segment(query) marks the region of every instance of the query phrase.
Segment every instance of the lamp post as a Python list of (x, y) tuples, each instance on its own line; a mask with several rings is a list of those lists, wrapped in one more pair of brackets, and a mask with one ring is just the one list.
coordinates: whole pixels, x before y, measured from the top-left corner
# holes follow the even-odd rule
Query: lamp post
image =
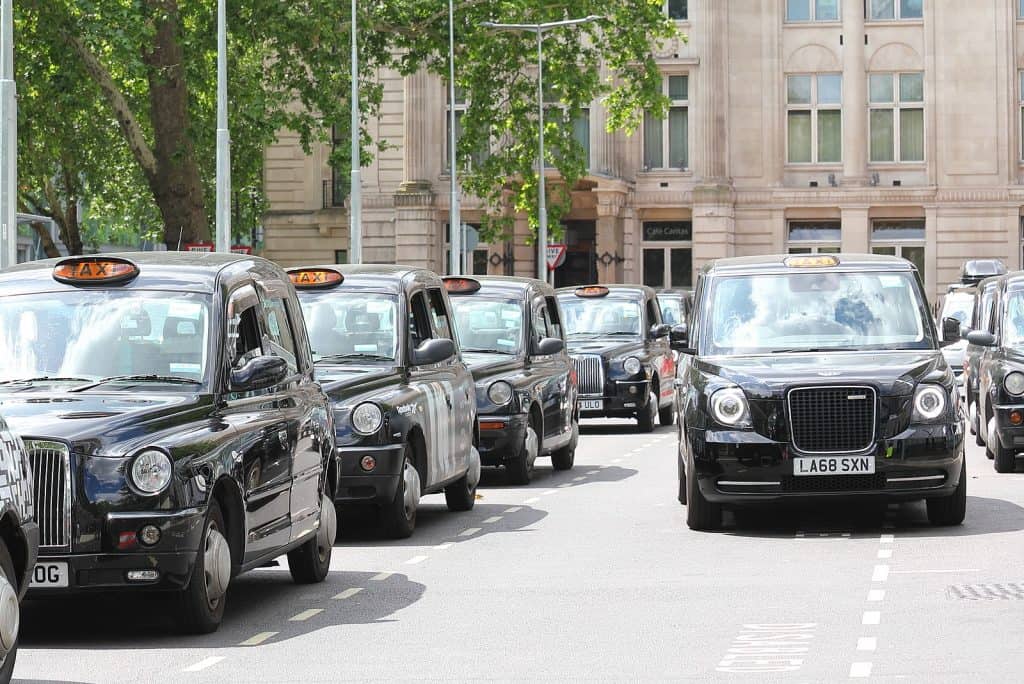
[(350, 206), (350, 235), (349, 262), (353, 264), (362, 264), (361, 203), (361, 161), (359, 95), (358, 69), (357, 22), (357, 0), (351, 0), (351, 78), (350, 111), (351, 161)]
[(592, 15), (582, 18), (534, 24), (507, 24), (491, 22), (483, 22), (480, 26), (494, 30), (513, 31), (526, 31), (536, 33), (537, 41), (539, 134), (538, 153), (538, 224), (537, 278), (543, 280), (548, 280), (548, 271), (546, 261), (546, 253), (548, 238), (548, 223), (547, 219), (544, 150), (544, 105), (543, 82), (543, 38), (546, 31), (557, 28), (582, 24), (598, 20), (601, 16)]
[(0, 268), (6, 268), (17, 263), (17, 114), (16, 85), (14, 78), (13, 19), (12, 0), (2, 0), (3, 4), (0, 13), (0, 40), (3, 44), (0, 48)]
[(228, 126), (226, 28), (226, 0), (218, 0), (217, 109), (216, 154), (216, 188), (215, 249), (219, 252), (230, 252), (231, 218), (231, 187), (230, 136)]
[(454, 0), (449, 0), (449, 148), (450, 198), (450, 214), (449, 221), (450, 265), (449, 270), (451, 275), (461, 275), (463, 271), (462, 265), (463, 233), (460, 216), (459, 195), (456, 158), (456, 112), (454, 52)]

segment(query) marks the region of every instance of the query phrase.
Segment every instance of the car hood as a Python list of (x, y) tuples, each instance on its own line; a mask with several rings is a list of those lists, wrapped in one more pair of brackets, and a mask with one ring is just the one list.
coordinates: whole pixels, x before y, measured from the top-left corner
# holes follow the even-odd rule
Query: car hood
[(967, 340), (962, 340), (946, 346), (942, 348), (943, 355), (951, 367), (957, 369), (961, 367), (967, 347)]
[(396, 366), (359, 366), (351, 364), (343, 365), (326, 365), (317, 367), (316, 378), (333, 403), (344, 403), (353, 396), (378, 391), (401, 381), (401, 369)]
[(513, 372), (522, 365), (522, 361), (514, 355), (473, 352), (463, 352), (463, 358), (473, 375), (475, 382), (491, 376), (499, 375)]
[(948, 367), (939, 350), (902, 350), (889, 351), (815, 353), (792, 353), (736, 357), (704, 357), (695, 361), (699, 369), (706, 374), (718, 376), (742, 386), (748, 395), (764, 398), (780, 398), (787, 388), (798, 385), (833, 385), (868, 384), (877, 388), (881, 395), (910, 395), (918, 383), (924, 381), (938, 382), (948, 380)]
[(637, 340), (619, 341), (597, 340), (581, 340), (577, 341), (570, 341), (567, 346), (569, 355), (578, 355), (587, 354), (600, 355), (606, 357), (616, 356), (643, 348), (643, 343)]

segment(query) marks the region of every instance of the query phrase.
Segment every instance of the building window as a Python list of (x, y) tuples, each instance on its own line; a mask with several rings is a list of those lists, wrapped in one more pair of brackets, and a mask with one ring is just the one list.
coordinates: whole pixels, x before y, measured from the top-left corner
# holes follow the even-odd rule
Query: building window
[[(463, 129), (462, 121), (466, 113), (468, 106), (464, 91), (456, 86), (455, 95), (455, 127), (456, 143), (462, 137)], [(451, 107), (447, 88), (445, 92), (446, 110), (446, 136), (444, 144), (445, 173), (451, 168), (450, 160), (451, 120), (450, 113)], [(486, 147), (472, 153), (469, 163), (469, 167), (481, 165), (489, 153)]]
[(787, 157), (789, 163), (837, 163), (841, 161), (842, 138), (841, 116), (842, 80), (841, 74), (816, 74), (812, 75), (792, 75), (787, 77)]
[(925, 276), (925, 221), (921, 219), (910, 220), (877, 220), (872, 223), (871, 253), (900, 257), (909, 261), (915, 265), (923, 281)]
[(1019, 0), (1018, 5), (1018, 18), (1024, 18), (1024, 0)]
[(878, 21), (904, 19), (921, 19), (923, 14), (923, 0), (868, 0), (869, 8), (869, 19)]
[[(1024, 161), (1024, 70), (1019, 73), (1019, 86), (1020, 90), (1019, 95), (1021, 118), (1020, 116), (1021, 126), (1021, 146), (1020, 158)], [(1022, 9), (1024, 7), (1024, 0), (1021, 0)]]
[(665, 10), (669, 18), (678, 21), (684, 21), (688, 20), (688, 0), (666, 0), (665, 5)]
[(586, 169), (589, 170), (591, 163), (590, 138), (590, 108), (583, 108), (579, 116), (572, 120), (571, 124), (574, 138), (581, 147), (583, 151), (583, 157)]
[(335, 258), (334, 264), (348, 264), (348, 252), (347, 248), (342, 250), (334, 250)]
[(642, 284), (658, 289), (671, 288), (692, 288), (692, 221), (659, 221), (642, 223)]
[(839, 0), (786, 0), (786, 22), (816, 22), (839, 21)]
[[(482, 246), (476, 247), (471, 251), (471, 256), (465, 251), (466, 240), (471, 241), (475, 246), (480, 224), (463, 223), (467, 227), (467, 231), (463, 233), (464, 241), (462, 241), (464, 266), (462, 273), (470, 275), (488, 275), (488, 249)], [(445, 223), (444, 261), (445, 266), (444, 273), (451, 273), (451, 252), (449, 224)]]
[(841, 249), (841, 221), (799, 221), (793, 220), (788, 222), (788, 238), (787, 253), (792, 254), (830, 254), (839, 253)]
[[(351, 182), (350, 171), (340, 171), (331, 164), (331, 181), (325, 181), (323, 192), (323, 208), (339, 207), (344, 206), (345, 200), (349, 193)], [(332, 154), (340, 146), (349, 144), (347, 139), (343, 139), (341, 135), (347, 135), (347, 131), (340, 131), (337, 126), (332, 126)]]
[(644, 126), (644, 169), (688, 169), (688, 75), (683, 75), (669, 76), (663, 80), (663, 86), (671, 102), (667, 119), (659, 119), (649, 112), (645, 113)]
[(923, 73), (901, 73), (897, 74), (873, 74), (869, 75), (870, 129), (870, 162), (924, 162)]

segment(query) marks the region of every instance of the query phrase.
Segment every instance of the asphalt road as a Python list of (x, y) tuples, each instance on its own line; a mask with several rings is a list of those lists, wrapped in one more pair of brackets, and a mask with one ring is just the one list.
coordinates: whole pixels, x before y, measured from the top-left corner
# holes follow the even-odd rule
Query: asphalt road
[(597, 422), (586, 425), (573, 471), (555, 474), (545, 462), (529, 487), (507, 487), (501, 471), (487, 472), (473, 512), (449, 514), (440, 496), (426, 497), (415, 536), (397, 543), (350, 530), (338, 541), (328, 581), (318, 586), (296, 587), (284, 566), (259, 570), (234, 581), (222, 629), (204, 638), (175, 635), (162, 601), (135, 599), (30, 602), (23, 611), (23, 640), (14, 679), (21, 682), (320, 682), (413, 679), (454, 680), (650, 680), (830, 682), (865, 677), (880, 681), (1020, 681), (1024, 630), (1024, 459), (1016, 475), (997, 475), (979, 448), (970, 445), (967, 522), (960, 528), (929, 528), (922, 503), (865, 512), (819, 507), (727, 517), (723, 533), (689, 532), (675, 494), (675, 430), (661, 428), (653, 435), (637, 434), (631, 423)]

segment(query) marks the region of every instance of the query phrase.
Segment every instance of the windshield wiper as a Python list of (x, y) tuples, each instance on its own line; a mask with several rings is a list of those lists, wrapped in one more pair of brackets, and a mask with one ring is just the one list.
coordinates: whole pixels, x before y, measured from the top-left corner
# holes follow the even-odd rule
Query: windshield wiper
[(640, 334), (632, 331), (612, 331), (614, 332), (601, 333), (606, 336), (623, 336), (621, 335), (637, 336)]
[(490, 348), (463, 348), (462, 351), (472, 353), (486, 353), (510, 355), (517, 353), (513, 350)]
[(806, 352), (810, 353), (833, 352), (839, 352), (862, 351), (861, 349), (850, 347), (821, 347), (817, 348), (788, 348), (771, 350), (771, 354), (793, 353)]
[(317, 364), (323, 362), (333, 362), (362, 359), (391, 361), (394, 357), (377, 354), (367, 353), (345, 353), (343, 354), (333, 354), (324, 356), (318, 359), (313, 363)]
[(0, 385), (13, 384), (28, 384), (36, 382), (50, 381), (55, 382), (89, 382), (91, 378), (69, 376), (65, 377), (55, 376), (40, 376), (40, 377), (12, 379), (0, 381)]
[(180, 384), (203, 385), (202, 381), (180, 376), (149, 374), (143, 374), (141, 375), (132, 375), (114, 376), (103, 378), (85, 385), (69, 389), (68, 392), (79, 392), (91, 389), (107, 383), (125, 381), (130, 382), (134, 381), (139, 382), (151, 382), (169, 384)]
[(567, 334), (567, 337), (593, 337), (601, 335), (601, 333), (589, 332), (572, 332)]

